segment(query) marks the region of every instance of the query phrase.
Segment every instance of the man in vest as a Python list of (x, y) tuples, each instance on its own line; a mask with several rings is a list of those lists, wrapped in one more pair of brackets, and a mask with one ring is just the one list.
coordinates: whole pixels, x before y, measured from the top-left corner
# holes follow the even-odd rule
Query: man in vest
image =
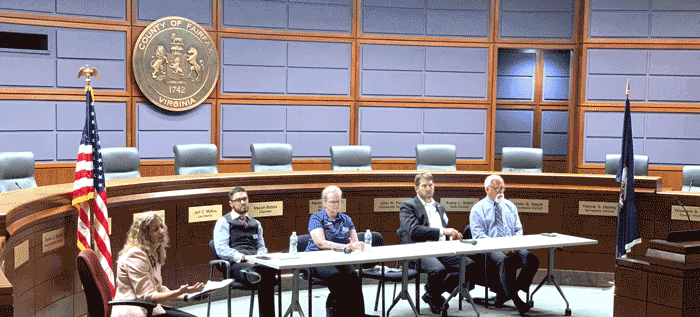
[(257, 220), (247, 215), (248, 207), (248, 195), (243, 187), (235, 187), (229, 193), (230, 205), (233, 210), (216, 221), (214, 232), (214, 240), (216, 252), (219, 258), (230, 261), (230, 275), (236, 280), (245, 284), (258, 284), (259, 317), (273, 317), (275, 308), (274, 301), (275, 270), (255, 263), (253, 258), (257, 254), (263, 254), (268, 252), (264, 242), (262, 226)]

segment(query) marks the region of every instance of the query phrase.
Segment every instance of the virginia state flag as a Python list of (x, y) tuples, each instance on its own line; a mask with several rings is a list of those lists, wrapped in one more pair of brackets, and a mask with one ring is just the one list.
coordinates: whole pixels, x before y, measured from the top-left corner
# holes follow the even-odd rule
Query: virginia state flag
[(634, 175), (635, 173), (632, 128), (629, 97), (627, 97), (625, 105), (623, 133), (621, 155), (616, 177), (616, 181), (621, 184), (618, 208), (618, 217), (616, 235), (616, 258), (623, 257), (634, 244), (641, 242), (637, 218), (637, 213), (635, 204), (634, 181)]

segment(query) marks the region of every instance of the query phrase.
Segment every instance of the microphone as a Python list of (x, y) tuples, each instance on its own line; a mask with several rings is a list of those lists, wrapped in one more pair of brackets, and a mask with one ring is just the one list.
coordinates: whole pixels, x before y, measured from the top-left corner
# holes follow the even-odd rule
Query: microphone
[(475, 239), (461, 239), (460, 241), (461, 243), (465, 243), (473, 245), (476, 245), (477, 244), (477, 240)]
[(352, 250), (353, 249), (345, 247), (347, 248), (335, 248), (333, 249), (334, 251), (343, 253), (348, 254), (352, 253)]
[(692, 189), (694, 179), (692, 178), (691, 178), (688, 189), (688, 191), (691, 191), (691, 187)]
[(692, 228), (692, 223), (690, 217), (689, 218), (689, 213), (686, 208), (682, 203), (680, 199), (677, 197), (676, 196), (678, 204), (681, 206), (685, 213), (689, 222), (689, 224)]

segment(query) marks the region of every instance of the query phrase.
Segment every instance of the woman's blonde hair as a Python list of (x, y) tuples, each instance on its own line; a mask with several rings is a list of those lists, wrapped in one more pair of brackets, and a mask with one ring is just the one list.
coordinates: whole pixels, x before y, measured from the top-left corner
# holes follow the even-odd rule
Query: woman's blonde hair
[[(146, 252), (152, 265), (156, 264), (161, 265), (165, 264), (166, 254), (166, 249), (169, 245), (169, 238), (167, 228), (165, 224), (164, 219), (154, 212), (146, 212), (136, 218), (132, 224), (128, 232), (125, 244), (119, 254), (120, 256), (131, 248), (136, 247)], [(165, 238), (163, 244), (154, 244), (150, 241), (149, 234), (149, 225), (157, 218), (160, 220), (164, 227), (164, 234)]]

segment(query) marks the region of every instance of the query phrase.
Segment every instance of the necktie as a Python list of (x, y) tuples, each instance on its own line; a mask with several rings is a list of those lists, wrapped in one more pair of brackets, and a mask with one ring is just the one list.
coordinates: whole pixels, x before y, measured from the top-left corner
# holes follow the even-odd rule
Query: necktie
[(495, 202), (494, 206), (495, 214), (495, 223), (497, 230), (497, 237), (504, 237), (505, 235), (503, 224), (502, 215), (502, 211), (499, 204)]
[(244, 228), (248, 228), (248, 226), (247, 221), (245, 216), (240, 216), (240, 219), (243, 224), (246, 227)]

